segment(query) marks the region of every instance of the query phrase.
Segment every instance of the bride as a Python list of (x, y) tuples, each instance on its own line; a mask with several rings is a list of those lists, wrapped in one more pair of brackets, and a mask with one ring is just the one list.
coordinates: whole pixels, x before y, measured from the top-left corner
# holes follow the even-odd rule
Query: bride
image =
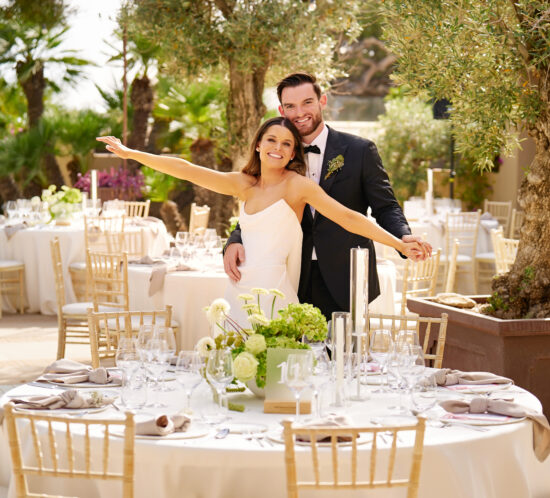
[[(249, 160), (241, 172), (221, 172), (195, 165), (183, 159), (150, 154), (125, 147), (120, 140), (112, 136), (98, 137), (99, 141), (106, 143), (106, 149), (124, 159), (132, 159), (159, 171), (193, 183), (219, 193), (237, 197), (241, 202), (239, 221), (246, 259), (240, 268), (241, 278), (239, 282), (230, 281), (225, 297), (231, 305), (231, 315), (243, 328), (249, 328), (246, 313), (240, 308), (243, 303), (237, 296), (244, 293), (249, 294), (252, 288), (280, 289), (286, 298), (277, 300), (275, 311), (284, 307), (290, 302), (298, 302), (297, 292), (300, 271), (302, 232), (300, 225), (306, 203), (349, 231), (392, 247), (411, 259), (416, 260), (422, 257), (423, 250), (419, 242), (404, 242), (387, 232), (358, 212), (348, 209), (329, 196), (313, 181), (304, 176), (306, 169), (300, 135), (292, 123), (284, 117), (277, 117), (265, 121), (258, 130), (252, 144)], [(262, 308), (267, 314), (271, 309), (272, 296), (262, 296)]]

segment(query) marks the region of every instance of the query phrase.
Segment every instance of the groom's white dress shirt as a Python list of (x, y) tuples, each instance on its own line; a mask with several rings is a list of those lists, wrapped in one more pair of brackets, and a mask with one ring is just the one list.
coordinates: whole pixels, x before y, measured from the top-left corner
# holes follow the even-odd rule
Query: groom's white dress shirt
[[(328, 127), (323, 123), (323, 128), (320, 134), (309, 144), (303, 144), (306, 145), (314, 145), (318, 146), (320, 150), (320, 154), (310, 153), (305, 154), (307, 165), (306, 176), (319, 184), (326, 145), (328, 137)], [(317, 260), (316, 252), (314, 246), (312, 254), (312, 260)], [(313, 217), (315, 213), (315, 209), (311, 206), (309, 206)]]

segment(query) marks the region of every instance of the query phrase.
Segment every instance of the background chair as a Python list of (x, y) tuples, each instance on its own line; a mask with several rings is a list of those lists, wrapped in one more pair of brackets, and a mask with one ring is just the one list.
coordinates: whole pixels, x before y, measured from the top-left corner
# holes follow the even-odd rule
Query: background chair
[(189, 232), (190, 234), (204, 232), (208, 225), (209, 215), (210, 211), (210, 207), (206, 205), (202, 206), (198, 206), (192, 202), (190, 211)]
[(2, 316), (2, 294), (14, 294), (18, 295), (19, 305), (19, 312), (23, 315), (25, 306), (25, 277), (24, 273), (25, 269), (24, 263), (14, 260), (0, 260), (0, 319)]
[(423, 317), (412, 315), (401, 315), (369, 314), (369, 330), (382, 329), (390, 329), (394, 339), (400, 330), (415, 330), (418, 336), (422, 346), (425, 360), (431, 361), (431, 364), (425, 365), (435, 368), (442, 368), (446, 338), (446, 331), (448, 320), (448, 314), (442, 313), (441, 318)]
[(512, 202), (510, 201), (501, 202), (495, 201), (490, 201), (486, 199), (484, 201), (484, 206), (483, 211), (491, 214), (494, 219), (496, 219), (503, 228), (503, 232), (507, 237), (509, 233), (510, 222), (512, 211)]
[(414, 262), (408, 259), (405, 260), (403, 272), (402, 290), (400, 310), (401, 315), (407, 313), (407, 305), (406, 301), (408, 296), (421, 297), (428, 297), (435, 296), (439, 267), (441, 250), (439, 249), (433, 253), (431, 257), (423, 261)]
[(441, 259), (445, 267), (445, 281), (449, 270), (449, 260), (451, 253), (454, 240), (458, 239), (460, 245), (457, 257), (457, 273), (468, 273), (474, 283), (474, 291), (477, 292), (478, 286), (477, 275), (475, 269), (475, 259), (480, 221), (480, 211), (472, 212), (446, 213), (445, 232), (445, 252)]
[(89, 338), (87, 316), (87, 309), (93, 307), (93, 302), (77, 302), (66, 305), (64, 278), (59, 239), (56, 237), (50, 243), (52, 261), (55, 283), (57, 303), (58, 329), (58, 338), (57, 359), (63, 358), (65, 355), (66, 344), (89, 344)]
[(500, 275), (508, 272), (515, 261), (519, 244), (519, 240), (516, 239), (504, 238), (501, 231), (495, 230), (492, 232), (495, 249), (496, 272)]
[[(6, 425), (14, 475), (17, 498), (52, 496), (32, 493), (28, 489), (27, 475), (50, 477), (107, 480), (117, 480), (122, 482), (122, 497), (127, 498), (133, 497), (134, 473), (134, 441), (135, 423), (132, 413), (125, 413), (125, 420), (73, 419), (66, 416), (55, 416), (43, 414), (33, 414), (15, 411), (13, 405), (9, 403), (5, 405)], [(90, 429), (95, 426), (107, 436), (112, 428), (123, 427), (124, 439), (112, 439), (108, 437), (97, 438), (93, 443), (101, 447), (99, 451), (91, 451)], [(33, 445), (26, 444), (23, 452), (22, 422), (26, 422), (24, 432), (30, 431)], [(115, 471), (110, 464), (117, 452), (122, 463), (122, 471)], [(32, 458), (24, 459), (28, 449)], [(73, 432), (72, 427), (81, 426)], [(82, 438), (75, 436), (83, 432)]]
[(127, 253), (100, 253), (87, 250), (87, 264), (88, 276), (91, 286), (91, 292), (94, 311), (100, 311), (100, 306), (113, 311), (129, 311), (129, 305), (128, 272), (127, 257)]
[(444, 292), (449, 293), (454, 292), (456, 276), (457, 260), (459, 249), (460, 244), (457, 238), (453, 241), (450, 259), (447, 263), (447, 275), (445, 276), (444, 287)]
[(524, 218), (524, 212), (513, 209), (512, 211), (510, 227), (509, 238), (516, 239), (520, 239), (520, 234), (521, 228), (523, 224)]
[(123, 201), (124, 209), (125, 207), (127, 217), (146, 217), (149, 215), (150, 199), (145, 201)]
[[(424, 445), (425, 420), (420, 417), (415, 425), (395, 427), (341, 427), (337, 428), (315, 427), (293, 427), (290, 420), (283, 421), (283, 432), (285, 444), (285, 461), (287, 480), (287, 497), (297, 498), (300, 490), (318, 490), (345, 491), (361, 489), (372, 489), (402, 487), (407, 488), (407, 498), (417, 498)], [(303, 469), (308, 477), (313, 473), (313, 479), (298, 479), (298, 468), (296, 459), (295, 442), (296, 435), (308, 435), (312, 443), (303, 450), (311, 452), (311, 465)], [(403, 453), (410, 453), (410, 448), (398, 448), (397, 441), (398, 435), (406, 431), (414, 431), (415, 435), (409, 471), (407, 477), (397, 477), (403, 473), (396, 469), (407, 469)], [(370, 452), (370, 465), (358, 465), (357, 439), (363, 435), (372, 437), (372, 446)], [(331, 441), (330, 453), (326, 452), (320, 453), (316, 442), (318, 437), (330, 437)], [(391, 438), (386, 451), (388, 455), (379, 456), (381, 452), (378, 447), (378, 434)], [(340, 465), (344, 452), (351, 465), (350, 478), (342, 472)], [(338, 436), (351, 437), (351, 448), (341, 449), (337, 442)], [(381, 461), (379, 468), (386, 468), (387, 472), (385, 478), (376, 478), (377, 463)], [(323, 471), (323, 461), (327, 468), (331, 462), (332, 477)]]
[[(113, 362), (116, 354), (118, 342), (118, 338), (122, 335), (129, 337), (135, 336), (139, 330), (140, 326), (144, 324), (156, 324), (170, 327), (173, 325), (172, 320), (172, 307), (168, 304), (165, 310), (159, 311), (132, 311), (110, 312), (93, 312), (91, 308), (88, 310), (87, 315), (92, 362), (92, 368), (98, 368), (102, 363)], [(176, 338), (176, 344), (178, 344), (177, 327), (173, 327)]]

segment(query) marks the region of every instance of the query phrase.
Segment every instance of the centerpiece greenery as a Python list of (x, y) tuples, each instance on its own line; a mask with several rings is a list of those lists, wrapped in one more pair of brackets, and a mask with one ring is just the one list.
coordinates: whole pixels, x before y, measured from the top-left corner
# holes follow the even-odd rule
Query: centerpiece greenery
[(81, 191), (77, 188), (73, 188), (63, 185), (59, 191), (55, 185), (50, 185), (47, 189), (43, 190), (41, 198), (42, 201), (48, 203), (48, 210), (52, 219), (69, 218), (82, 201)]
[[(284, 294), (276, 289), (253, 288), (250, 294), (243, 294), (238, 297), (244, 302), (242, 308), (246, 310), (251, 328), (244, 329), (231, 318), (229, 304), (223, 299), (216, 299), (205, 310), (209, 321), (220, 333), (213, 337), (203, 337), (197, 344), (197, 348), (202, 357), (207, 357), (209, 350), (231, 348), (234, 361), (234, 374), (236, 379), (244, 383), (255, 380), (257, 386), (261, 388), (265, 387), (267, 348), (309, 349), (306, 339), (311, 342), (325, 341), (327, 334), (327, 321), (318, 308), (306, 303), (290, 303), (284, 308), (278, 311), (278, 316), (274, 318), (274, 311), (277, 298), (284, 298)], [(266, 316), (260, 305), (260, 296), (273, 296), (271, 303), (270, 317)]]

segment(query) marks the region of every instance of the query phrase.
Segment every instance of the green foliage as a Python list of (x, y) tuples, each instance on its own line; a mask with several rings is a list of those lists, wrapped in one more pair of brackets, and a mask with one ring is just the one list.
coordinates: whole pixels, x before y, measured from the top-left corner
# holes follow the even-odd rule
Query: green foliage
[(14, 134), (21, 131), (25, 125), (26, 115), (26, 105), (25, 98), (21, 89), (18, 85), (14, 85), (7, 83), (4, 79), (0, 78), (0, 139), (7, 134)]
[(433, 118), (431, 106), (420, 98), (400, 95), (386, 100), (386, 113), (380, 116), (379, 120), (383, 133), (377, 142), (384, 165), (390, 177), (395, 194), (400, 202), (408, 199), (412, 196), (423, 193), (427, 167), (436, 160), (444, 161), (448, 158), (449, 150), (449, 124), (444, 120), (437, 120)]
[(170, 175), (164, 174), (146, 166), (142, 166), (141, 170), (145, 178), (145, 183), (146, 187), (145, 192), (145, 198), (149, 199), (154, 202), (162, 202), (169, 200), (171, 192), (177, 189), (183, 190), (182, 189), (186, 188), (187, 183), (180, 180)]
[(488, 303), (491, 307), (489, 311), (489, 314), (496, 312), (500, 310), (504, 311), (508, 311), (509, 305), (507, 301), (503, 297), (498, 294), (498, 292), (494, 292), (488, 299)]
[(464, 2), (423, 0), (387, 0), (379, 4), (380, 14), (385, 18), (384, 33), (390, 48), (398, 57), (399, 64), (393, 78), (400, 84), (406, 83), (416, 92), (427, 92), (435, 99), (446, 98), (452, 102), (451, 118), (458, 151), (474, 159), (476, 166), (482, 169), (490, 169), (497, 154), (508, 155), (518, 140), (511, 125), (518, 127), (527, 121), (529, 127), (542, 115), (545, 83), (550, 55), (550, 44), (548, 38), (548, 2), (533, 0), (510, 1), (506, 0), (469, 0)]
[[(482, 207), (484, 199), (488, 198), (489, 194), (492, 189), (487, 172), (481, 171), (475, 167), (475, 160), (457, 155), (455, 159), (456, 170), (455, 189), (454, 188), (455, 197), (461, 199), (466, 210), (474, 210)], [(450, 182), (448, 175), (444, 180), (443, 184), (446, 185)]]

